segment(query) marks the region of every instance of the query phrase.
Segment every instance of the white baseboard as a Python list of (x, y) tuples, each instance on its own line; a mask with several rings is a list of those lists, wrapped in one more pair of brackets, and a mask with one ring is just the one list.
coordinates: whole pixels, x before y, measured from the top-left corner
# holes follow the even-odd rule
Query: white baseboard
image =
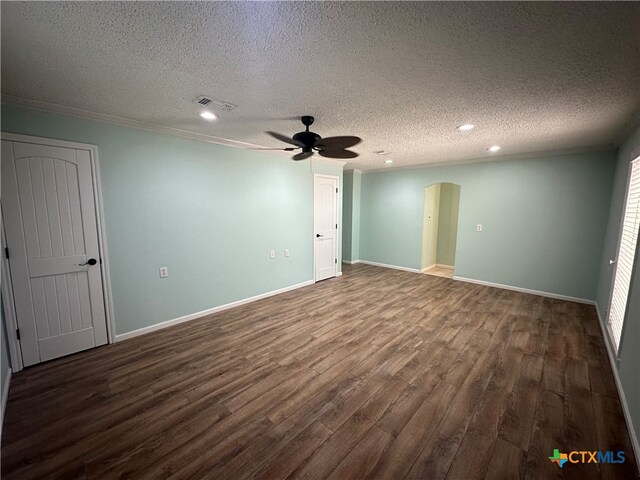
[(3, 387), (2, 394), (0, 409), (0, 440), (2, 435), (2, 428), (4, 423), (4, 419), (7, 403), (9, 390), (12, 373), (11, 367), (8, 371)]
[(415, 273), (420, 273), (422, 272), (418, 269), (411, 268), (381, 263), (363, 260), (359, 260), (356, 262), (352, 262), (355, 263), (359, 263), (376, 266), (380, 267), (400, 270)]
[[(116, 335), (116, 341), (120, 341), (146, 334), (151, 332), (196, 319), (222, 311), (276, 295), (314, 284), (314, 280), (304, 282), (244, 299), (222, 305), (174, 319), (169, 320), (118, 335)], [(340, 271), (337, 276), (341, 275)]]
[(640, 443), (633, 425), (632, 419), (620, 378), (618, 372), (618, 363), (610, 337), (605, 324), (600, 314), (600, 310), (596, 301), (595, 306), (599, 323), (603, 337), (608, 357), (611, 367), (622, 408), (635, 456), (638, 472), (640, 475)]
[(343, 275), (343, 274), (341, 271), (336, 273), (336, 277), (339, 277)]
[(359, 260), (355, 260), (351, 261), (347, 260), (342, 260), (342, 263), (345, 264), (357, 264), (362, 262)]
[(454, 266), (442, 264), (434, 264), (432, 265), (421, 269), (421, 273), (423, 273), (427, 272), (427, 271), (435, 268), (451, 270), (452, 271), (454, 270)]
[(453, 276), (454, 281), (455, 280), (487, 286), (509, 290), (541, 296), (551, 298), (585, 304), (596, 305), (596, 302), (592, 300), (569, 296), (524, 288), (501, 284), (468, 278), (457, 276)]

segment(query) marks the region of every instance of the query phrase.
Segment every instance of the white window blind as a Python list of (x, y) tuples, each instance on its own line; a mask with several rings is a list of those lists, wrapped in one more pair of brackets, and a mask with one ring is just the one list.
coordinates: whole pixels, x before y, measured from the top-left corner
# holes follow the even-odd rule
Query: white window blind
[(619, 347), (626, 310), (635, 255), (640, 225), (640, 156), (631, 163), (631, 170), (624, 214), (619, 248), (616, 265), (612, 296), (608, 320), (616, 351)]

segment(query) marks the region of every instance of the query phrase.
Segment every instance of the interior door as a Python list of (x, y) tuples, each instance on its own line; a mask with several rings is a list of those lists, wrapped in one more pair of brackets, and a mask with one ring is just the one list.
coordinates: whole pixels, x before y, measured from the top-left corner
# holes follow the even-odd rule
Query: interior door
[(31, 365), (107, 343), (107, 334), (97, 230), (90, 151), (2, 140), (2, 203), (20, 343), (25, 367)]
[(337, 210), (338, 206), (338, 177), (315, 174), (314, 179), (314, 205), (315, 247), (315, 282), (336, 276), (337, 268), (337, 252), (338, 230)]

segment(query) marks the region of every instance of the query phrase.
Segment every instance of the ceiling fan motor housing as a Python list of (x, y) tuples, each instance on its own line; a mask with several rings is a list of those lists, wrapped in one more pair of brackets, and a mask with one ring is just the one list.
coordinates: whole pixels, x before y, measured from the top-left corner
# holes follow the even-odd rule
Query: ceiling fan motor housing
[(306, 152), (311, 151), (316, 142), (321, 139), (320, 135), (319, 135), (314, 132), (307, 131), (296, 133), (293, 137), (293, 139), (299, 142), (303, 145), (303, 151)]

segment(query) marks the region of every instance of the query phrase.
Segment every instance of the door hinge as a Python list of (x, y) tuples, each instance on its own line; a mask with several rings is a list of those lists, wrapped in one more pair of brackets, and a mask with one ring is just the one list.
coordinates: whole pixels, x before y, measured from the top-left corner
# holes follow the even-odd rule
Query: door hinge
[(8, 247), (5, 247), (4, 250), (5, 255), (6, 259), (9, 259), (9, 251)]
[(338, 188), (336, 188), (336, 193), (338, 193)]
[(337, 264), (337, 259), (335, 259), (334, 263)]
[(20, 334), (20, 330), (18, 329), (16, 329), (16, 336), (19, 341), (21, 338)]
[(335, 228), (337, 229), (338, 228), (338, 224), (336, 224)]

